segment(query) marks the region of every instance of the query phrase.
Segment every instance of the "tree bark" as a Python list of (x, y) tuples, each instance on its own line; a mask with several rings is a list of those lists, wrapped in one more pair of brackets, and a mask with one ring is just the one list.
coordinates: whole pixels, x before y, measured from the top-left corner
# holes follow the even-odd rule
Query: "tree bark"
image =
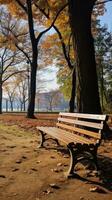
[(2, 114), (2, 83), (0, 81), (0, 114)]
[(77, 57), (77, 86), (76, 84), (77, 90), (76, 92), (77, 96), (77, 103), (78, 101), (77, 110), (78, 112), (87, 113), (101, 113), (101, 109), (99, 96), (98, 85), (95, 57), (94, 45), (94, 41), (91, 32), (91, 16), (93, 8), (94, 5), (96, 0), (84, 0), (86, 1), (78, 0), (69, 0), (69, 12), (71, 28), (73, 33), (74, 41), (74, 50), (76, 51)]
[(31, 68), (31, 77), (30, 86), (29, 99), (29, 103), (28, 107), (27, 116), (29, 118), (35, 118), (34, 113), (35, 105), (35, 101), (36, 87), (36, 78), (37, 64), (37, 60), (36, 51), (34, 52), (35, 56), (35, 60), (34, 58), (33, 61)]

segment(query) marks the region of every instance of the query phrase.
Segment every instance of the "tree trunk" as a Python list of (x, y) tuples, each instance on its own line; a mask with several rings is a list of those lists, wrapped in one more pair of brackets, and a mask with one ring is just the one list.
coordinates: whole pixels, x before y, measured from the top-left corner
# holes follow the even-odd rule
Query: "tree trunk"
[(49, 103), (49, 109), (52, 113), (52, 99)]
[(34, 52), (34, 57), (33, 62), (31, 68), (31, 77), (30, 86), (29, 97), (29, 101), (27, 115), (28, 118), (35, 118), (34, 114), (35, 104), (36, 87), (36, 78), (37, 64), (37, 46), (36, 49)]
[(23, 110), (25, 113), (26, 107), (25, 94), (24, 96), (23, 94)]
[(76, 51), (77, 57), (77, 83), (76, 88), (77, 86), (77, 93), (76, 91), (77, 96), (78, 108), (78, 112), (87, 113), (101, 113), (100, 99), (99, 98), (98, 83), (96, 69), (95, 55), (93, 38), (91, 32), (91, 16), (94, 4), (95, 4), (95, 0), (84, 0), (86, 1), (78, 0), (69, 0), (69, 11), (71, 27), (73, 33), (74, 41), (74, 50)]
[(26, 109), (25, 102), (23, 102), (23, 111), (25, 112)]
[(2, 114), (2, 83), (0, 81), (0, 114)]
[(30, 36), (32, 47), (32, 54), (31, 71), (30, 87), (29, 96), (29, 101), (28, 106), (27, 117), (30, 118), (35, 118), (34, 114), (35, 104), (36, 87), (36, 80), (37, 64), (38, 55), (37, 44), (37, 40), (35, 36), (34, 25), (33, 19), (32, 6), (32, 2), (28, 0), (26, 1), (27, 5), (28, 18), (29, 30)]
[(13, 112), (13, 101), (11, 99), (10, 103), (11, 107), (11, 112)]
[(76, 89), (76, 72), (74, 67), (72, 75), (72, 86), (71, 97), (69, 103), (69, 112), (74, 112), (75, 107), (75, 103)]
[(24, 104), (20, 103), (20, 110), (22, 113), (23, 109), (23, 105)]
[(6, 98), (6, 112), (8, 112), (8, 100)]

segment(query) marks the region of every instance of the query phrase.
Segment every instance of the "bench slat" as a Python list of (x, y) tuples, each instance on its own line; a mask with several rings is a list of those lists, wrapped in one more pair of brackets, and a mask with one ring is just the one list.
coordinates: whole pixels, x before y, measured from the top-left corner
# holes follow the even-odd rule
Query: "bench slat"
[[(55, 133), (54, 135), (54, 128), (56, 127), (37, 127), (37, 129), (45, 133), (46, 133), (51, 136), (54, 137), (59, 140), (66, 144), (69, 144), (71, 142), (70, 139), (66, 138), (68, 137), (63, 138), (62, 135), (58, 134), (60, 133)], [(58, 128), (57, 127), (57, 129), (58, 129)]]
[(62, 128), (76, 132), (86, 135), (90, 136), (97, 139), (101, 139), (101, 134), (99, 133), (94, 132), (86, 130), (80, 128), (74, 127), (67, 125), (59, 123), (56, 124), (56, 125), (61, 128)]
[(73, 134), (74, 133), (68, 132), (67, 131), (54, 127), (37, 127), (38, 130), (43, 131), (43, 132), (48, 134), (51, 135), (51, 136), (56, 138), (67, 144), (71, 142), (77, 143), (88, 144), (94, 144), (97, 142), (93, 140), (90, 140), (81, 136)]
[(92, 114), (84, 114), (80, 113), (82, 114), (78, 113), (64, 113), (60, 112), (59, 115), (62, 116), (70, 117), (81, 118), (87, 119), (100, 120), (100, 121), (103, 120), (103, 122), (106, 118), (106, 115), (100, 115), (96, 114), (98, 115)]
[(75, 140), (75, 144), (76, 142), (89, 144), (93, 143), (91, 144), (96, 143), (96, 140), (86, 138), (80, 135), (75, 134), (71, 132), (66, 131), (59, 128), (58, 129), (60, 130), (58, 130), (61, 134), (64, 133), (65, 134), (66, 132), (66, 136), (69, 137), (69, 135), (72, 140), (73, 143)]
[(72, 119), (71, 119), (59, 117), (58, 120), (59, 121), (66, 122), (67, 123), (74, 124), (74, 121), (76, 120)]
[(72, 124), (76, 125), (80, 125), (93, 128), (99, 129), (103, 129), (103, 124), (99, 123), (89, 122), (84, 121), (76, 120), (65, 118), (60, 117), (59, 119), (58, 117), (58, 121)]

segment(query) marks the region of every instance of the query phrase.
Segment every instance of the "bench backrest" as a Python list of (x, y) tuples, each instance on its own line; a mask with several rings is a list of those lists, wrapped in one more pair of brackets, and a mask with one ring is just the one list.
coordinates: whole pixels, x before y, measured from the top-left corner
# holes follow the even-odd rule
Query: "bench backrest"
[(63, 129), (67, 131), (74, 132), (72, 133), (77, 134), (82, 137), (88, 138), (95, 141), (95, 142), (99, 142), (100, 141), (102, 136), (101, 135), (103, 129), (104, 123), (106, 120), (106, 115), (85, 114), (79, 113), (61, 113), (63, 112), (59, 113), (58, 122), (57, 124), (56, 124), (58, 128)]

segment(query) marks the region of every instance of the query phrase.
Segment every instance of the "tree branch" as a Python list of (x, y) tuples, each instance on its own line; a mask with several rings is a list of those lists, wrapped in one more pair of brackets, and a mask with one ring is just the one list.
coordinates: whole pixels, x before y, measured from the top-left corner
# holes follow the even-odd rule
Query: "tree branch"
[(35, 3), (35, 6), (47, 17), (45, 18), (49, 18), (49, 13), (47, 13), (46, 14), (45, 9), (40, 8), (40, 6), (39, 5)]
[[(67, 55), (69, 60), (71, 60), (70, 57), (71, 44), (70, 44), (72, 36), (72, 32), (71, 32), (69, 37), (68, 46), (68, 55)], [(72, 62), (72, 65), (71, 63), (73, 69), (74, 65)]]
[(5, 46), (2, 56), (2, 58), (4, 58), (7, 48)]
[(32, 61), (31, 63), (31, 61), (27, 53), (15, 43), (15, 45), (25, 56), (29, 62), (31, 66)]
[[(13, 59), (12, 58), (16, 57), (18, 55), (18, 52), (11, 53), (8, 51), (8, 53), (5, 58), (5, 56), (4, 63), (5, 63)], [(8, 50), (8, 49), (7, 49)], [(7, 52), (6, 52), (7, 53)], [(10, 55), (10, 56), (9, 56)]]
[(28, 34), (28, 32), (24, 33), (21, 33), (14, 36), (19, 37), (24, 36)]
[(28, 14), (27, 9), (21, 2), (20, 0), (15, 0), (18, 4), (25, 12), (27, 14)]
[[(61, 33), (58, 28), (54, 25), (53, 27), (56, 31), (57, 32), (62, 45), (63, 53), (66, 60), (69, 68), (72, 69), (73, 69), (73, 67), (70, 61), (70, 59), (67, 55), (67, 52), (65, 44), (63, 40), (63, 38), (61, 34)], [(68, 53), (68, 55), (69, 55), (69, 54)]]
[(59, 15), (62, 11), (68, 4), (68, 3), (64, 5), (57, 13), (54, 19), (49, 28), (48, 28), (39, 34), (36, 40), (37, 42), (37, 46), (38, 44), (40, 39), (43, 35), (44, 34), (50, 30), (52, 28), (56, 21)]
[[(47, 18), (49, 18), (49, 10), (48, 8), (48, 13), (45, 12), (45, 8), (42, 9), (35, 1), (34, 4), (46, 17)], [(50, 8), (48, 1), (46, 0), (46, 3), (49, 8)]]
[(3, 84), (6, 80), (7, 80), (14, 75), (19, 73), (26, 72), (26, 70), (22, 70), (20, 71), (16, 71), (11, 74), (2, 81)]
[(112, 0), (105, 0), (101, 2), (96, 2), (95, 6), (96, 5), (98, 5), (110, 2), (112, 2)]
[(7, 69), (11, 66), (12, 66), (12, 64), (14, 61), (14, 57), (13, 57), (9, 64), (5, 67), (4, 66), (3, 75)]

